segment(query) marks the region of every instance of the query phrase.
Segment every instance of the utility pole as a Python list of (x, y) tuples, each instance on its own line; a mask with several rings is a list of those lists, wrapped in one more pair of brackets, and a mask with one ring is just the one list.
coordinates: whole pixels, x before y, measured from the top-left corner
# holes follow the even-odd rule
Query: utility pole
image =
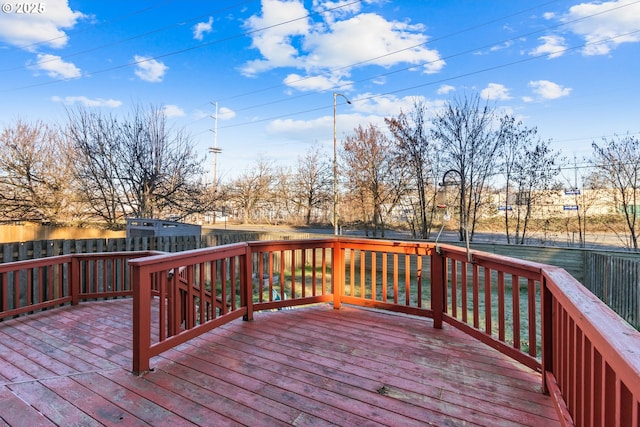
[(578, 172), (577, 159), (575, 153), (574, 156), (574, 189), (577, 190), (578, 190)]
[(217, 156), (222, 150), (217, 146), (218, 132), (218, 102), (212, 103), (214, 102), (210, 103), (215, 106), (215, 115), (211, 116), (215, 121), (214, 129), (210, 129), (214, 134), (214, 142), (213, 147), (209, 147), (209, 152), (213, 154), (213, 190), (216, 191), (218, 182), (217, 171)]

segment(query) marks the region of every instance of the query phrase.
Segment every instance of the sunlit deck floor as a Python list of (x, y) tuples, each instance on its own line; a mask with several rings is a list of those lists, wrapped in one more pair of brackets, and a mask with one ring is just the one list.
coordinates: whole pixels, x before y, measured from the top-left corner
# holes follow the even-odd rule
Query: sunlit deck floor
[(154, 371), (141, 378), (131, 374), (131, 300), (115, 300), (64, 307), (0, 323), (0, 421), (10, 426), (71, 425), (243, 425), (258, 426), (281, 425), (381, 425), (398, 426), (421, 425), (557, 425), (557, 418), (549, 397), (540, 393), (541, 376), (449, 326), (434, 330), (431, 321), (351, 307), (335, 310), (326, 305), (256, 314), (254, 322), (235, 321), (153, 359)]

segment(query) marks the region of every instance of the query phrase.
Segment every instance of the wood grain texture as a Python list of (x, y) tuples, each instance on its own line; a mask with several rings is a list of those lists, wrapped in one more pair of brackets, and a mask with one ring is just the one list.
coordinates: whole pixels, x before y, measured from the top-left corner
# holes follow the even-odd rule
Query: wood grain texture
[(231, 425), (334, 425), (357, 426), (481, 425), (504, 426), (529, 425), (559, 425), (551, 399), (540, 392), (540, 375), (446, 324), (442, 330), (434, 329), (432, 320), (345, 306), (338, 311), (325, 304), (288, 310), (256, 313), (253, 322), (237, 320), (168, 351), (151, 360), (154, 371), (140, 378), (131, 374), (131, 299), (120, 299), (64, 307), (0, 323), (0, 425)]

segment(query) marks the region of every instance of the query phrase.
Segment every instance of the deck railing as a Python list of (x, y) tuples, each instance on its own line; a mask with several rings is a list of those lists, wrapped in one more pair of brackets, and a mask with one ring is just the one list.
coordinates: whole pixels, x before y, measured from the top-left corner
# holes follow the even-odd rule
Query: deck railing
[(143, 251), (139, 252), (118, 252), (64, 255), (40, 258), (34, 260), (0, 263), (0, 320), (67, 304), (76, 304), (81, 301), (128, 296), (133, 296), (129, 275), (128, 260), (160, 253), (152, 251)]
[[(96, 298), (134, 296), (133, 372), (143, 373), (149, 370), (152, 357), (211, 329), (238, 318), (252, 319), (255, 311), (284, 309), (305, 304), (331, 301), (336, 309), (346, 303), (432, 318), (434, 327), (440, 328), (446, 323), (471, 335), (541, 373), (543, 390), (551, 394), (561, 417), (567, 425), (640, 425), (640, 335), (567, 273), (560, 268), (474, 251), (470, 260), (464, 249), (453, 246), (361, 239), (329, 238), (292, 241), (242, 243), (171, 254), (127, 253), (58, 257), (18, 263), (0, 264), (0, 282), (2, 286), (0, 318), (18, 315), (52, 306)], [(152, 315), (159, 326), (152, 329)]]

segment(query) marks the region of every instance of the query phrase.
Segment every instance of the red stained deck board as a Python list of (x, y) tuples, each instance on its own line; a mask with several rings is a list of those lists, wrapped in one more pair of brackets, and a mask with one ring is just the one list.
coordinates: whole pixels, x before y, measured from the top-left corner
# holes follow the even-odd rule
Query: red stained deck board
[(0, 345), (0, 365), (11, 365), (14, 369), (10, 369), (14, 375), (20, 375), (12, 381), (28, 380), (34, 378), (54, 376), (54, 372), (42, 365), (49, 365), (48, 360), (39, 363), (14, 351), (10, 348), (1, 344)]
[[(446, 325), (444, 330), (429, 332), (429, 341), (421, 340), (420, 336), (408, 335), (399, 341), (397, 337), (388, 341), (389, 335), (381, 334), (367, 338), (360, 326), (347, 326), (353, 335), (349, 340), (354, 342), (356, 348), (352, 350), (354, 356), (363, 357), (363, 363), (384, 363), (390, 358), (394, 358), (394, 365), (403, 366), (406, 372), (414, 372), (414, 375), (429, 369), (440, 371), (439, 375), (443, 380), (457, 386), (467, 383), (475, 388), (485, 384), (490, 391), (501, 386), (513, 387), (514, 392), (519, 393), (518, 389), (535, 392), (534, 396), (539, 395), (540, 383), (539, 375), (519, 366), (508, 359), (486, 346), (471, 346), (465, 351), (461, 351), (461, 341), (468, 337)], [(326, 321), (324, 318), (318, 321), (305, 319), (311, 330), (320, 333)], [(372, 352), (365, 353), (366, 344), (369, 339), (376, 339), (382, 343)], [(336, 328), (353, 323), (348, 320), (337, 323)], [(375, 322), (365, 326), (372, 330), (378, 329)], [(421, 323), (429, 329), (431, 321), (425, 320)], [(397, 334), (402, 337), (404, 327)], [(392, 315), (391, 320), (395, 322), (396, 315)], [(316, 311), (311, 315), (314, 316), (320, 311)], [(341, 318), (346, 315), (341, 313)]]
[[(105, 376), (98, 373), (91, 373), (75, 377), (74, 380), (96, 393), (102, 397), (109, 400), (123, 410), (141, 420), (154, 426), (174, 426), (186, 423), (187, 420), (169, 409), (162, 406), (161, 402), (157, 402), (147, 399)], [(116, 371), (105, 375), (118, 377), (120, 373)]]
[(56, 425), (31, 406), (22, 400), (5, 387), (0, 387), (0, 420), (7, 425), (15, 427), (50, 426)]
[[(389, 313), (389, 322), (393, 322), (397, 332), (389, 331), (384, 322), (380, 322), (380, 318), (367, 322), (367, 309), (355, 316), (348, 310), (343, 310), (337, 315), (345, 319), (332, 318), (342, 327), (348, 328), (358, 342), (366, 343), (368, 339), (383, 339), (391, 345), (381, 348), (381, 352), (388, 349), (387, 353), (395, 354), (395, 348), (405, 348), (409, 351), (414, 351), (418, 359), (424, 356), (421, 347), (429, 350), (429, 360), (438, 361), (441, 355), (446, 361), (449, 366), (451, 359), (457, 358), (459, 367), (469, 366), (474, 370), (481, 368), (480, 373), (487, 372), (491, 375), (498, 373), (505, 375), (511, 374), (519, 380), (533, 382), (539, 387), (540, 381), (532, 381), (532, 376), (522, 370), (521, 365), (506, 357), (495, 357), (497, 353), (478, 341), (470, 340), (461, 332), (447, 325), (443, 325), (444, 330), (433, 330), (431, 321), (427, 319), (410, 322), (405, 317)], [(320, 310), (305, 316), (304, 320), (306, 328), (320, 333), (327, 318), (326, 313), (322, 318)], [(408, 341), (410, 345), (405, 345)]]
[[(324, 424), (329, 423), (346, 426), (360, 426), (372, 423), (368, 418), (348, 411), (344, 411), (325, 402), (326, 393), (321, 389), (312, 389), (318, 393), (308, 394), (313, 390), (309, 387), (306, 393), (298, 383), (287, 378), (270, 378), (259, 368), (248, 373), (243, 369), (244, 361), (230, 361), (226, 359), (222, 361), (222, 365), (206, 357), (202, 358), (183, 353), (173, 355), (176, 360), (224, 383), (228, 383), (251, 391), (256, 397), (255, 407), (260, 407), (263, 399), (276, 402), (294, 409), (300, 413), (308, 414), (314, 418), (321, 419)], [(274, 379), (273, 383), (269, 383), (268, 379)], [(229, 365), (234, 365), (232, 370)], [(223, 388), (218, 391), (223, 392)]]
[(80, 410), (99, 423), (106, 425), (142, 425), (143, 421), (124, 410), (118, 404), (120, 398), (120, 394), (116, 394), (111, 396), (102, 396), (95, 390), (88, 388), (76, 381), (78, 376), (72, 377), (65, 377), (43, 380), (42, 383), (48, 388), (53, 391), (64, 399), (70, 402)]
[[(384, 384), (358, 375), (352, 370), (348, 372), (333, 368), (325, 369), (314, 362), (301, 359), (292, 353), (288, 355), (284, 354), (270, 360), (264, 360), (259, 356), (250, 356), (243, 359), (248, 369), (262, 369), (261, 377), (272, 383), (277, 383), (281, 377), (286, 379), (288, 389), (296, 381), (304, 387), (320, 388), (335, 398), (323, 400), (381, 423), (391, 419), (402, 425), (412, 425), (426, 423), (441, 425), (464, 422), (462, 417), (457, 419), (452, 412), (457, 408), (449, 408), (446, 403), (430, 402), (428, 412), (413, 403), (406, 405), (397, 399), (388, 399), (388, 388), (381, 390)], [(202, 346), (211, 357), (223, 361), (227, 358), (237, 357), (242, 354), (251, 354), (251, 345), (233, 345), (232, 348), (222, 349), (214, 347), (229, 346), (229, 342), (237, 337), (224, 340), (224, 344), (216, 346), (213, 341), (210, 348), (205, 342)], [(423, 395), (421, 401), (429, 400), (429, 396)], [(259, 346), (255, 352), (261, 355)], [(340, 401), (345, 403), (336, 403), (336, 398)]]
[(16, 329), (10, 328), (3, 328), (0, 332), (0, 342), (5, 343), (8, 348), (12, 351), (28, 358), (39, 353), (49, 354), (49, 359), (38, 358), (38, 363), (52, 372), (56, 375), (62, 375), (69, 374), (80, 371), (92, 369), (93, 367), (81, 360), (75, 358), (67, 353), (52, 346), (36, 338), (25, 335)]
[[(250, 407), (243, 407), (236, 402), (223, 396), (213, 399), (210, 393), (207, 399), (199, 398), (195, 395), (187, 396), (190, 386), (179, 382), (178, 378), (173, 377), (170, 382), (165, 382), (163, 387), (157, 382), (151, 381), (147, 378), (141, 378), (121, 371), (109, 376), (110, 380), (147, 400), (155, 403), (179, 415), (188, 421), (196, 424), (205, 425), (215, 419), (215, 425), (235, 425), (239, 424), (248, 425), (276, 425), (276, 420), (261, 413)], [(156, 377), (155, 373), (146, 377)], [(220, 413), (226, 409), (227, 414)], [(192, 383), (190, 387), (197, 388)], [(205, 395), (204, 390), (199, 393)], [(237, 418), (233, 421), (229, 418)]]
[[(59, 318), (53, 317), (43, 320), (38, 319), (20, 318), (21, 321), (28, 322), (42, 333), (56, 338), (76, 347), (84, 350), (90, 354), (92, 358), (99, 359), (111, 362), (117, 366), (126, 366), (131, 361), (131, 340), (126, 340), (119, 337), (115, 340), (111, 340), (102, 336), (99, 329), (92, 330), (89, 322), (93, 321), (96, 325), (100, 325), (101, 319), (92, 317), (93, 313), (91, 315), (85, 314), (82, 319), (72, 323), (60, 322)], [(63, 318), (65, 311), (72, 310), (72, 308), (66, 307), (62, 309), (61, 318)]]
[[(40, 421), (66, 425), (84, 419), (78, 424), (137, 425), (148, 423), (155, 425), (400, 425), (554, 425), (558, 422), (548, 397), (539, 393), (541, 376), (447, 325), (443, 330), (434, 330), (430, 320), (347, 307), (338, 311), (325, 305), (257, 314), (254, 322), (235, 321), (152, 359), (154, 371), (141, 378), (131, 375), (131, 300), (92, 302), (0, 322), (0, 342), (25, 337), (24, 341), (4, 345), (15, 353), (7, 360), (0, 357), (0, 398), (0, 419), (6, 407)], [(0, 421), (0, 425), (20, 425), (22, 418)], [(61, 362), (71, 367), (69, 373)]]
[(99, 426), (100, 424), (78, 408), (72, 403), (63, 398), (41, 383), (33, 381), (11, 385), (9, 389), (25, 402), (29, 402), (31, 406), (49, 420), (58, 425)]
[[(234, 385), (220, 381), (212, 376), (203, 376), (201, 372), (180, 364), (173, 364), (170, 374), (158, 369), (154, 374), (145, 378), (150, 384), (181, 395), (197, 403), (215, 410), (219, 418), (216, 418), (216, 425), (234, 425), (242, 423), (246, 425), (256, 423), (260, 420), (269, 425), (278, 425), (279, 420), (281, 425), (290, 425), (300, 413), (284, 405), (279, 405), (275, 402), (265, 403), (263, 399), (257, 399), (255, 394)], [(227, 392), (228, 396), (220, 395)]]
[(0, 385), (16, 382), (32, 380), (34, 379), (34, 377), (11, 363), (3, 359), (1, 352), (0, 354), (0, 371), (2, 374), (0, 378)]
[[(515, 420), (519, 423), (536, 422), (542, 425), (549, 420), (538, 415), (539, 405), (531, 405), (529, 401), (545, 397), (534, 392), (526, 393), (515, 391), (516, 399), (503, 398), (500, 394), (480, 387), (473, 381), (467, 381), (467, 386), (462, 386), (459, 382), (464, 379), (463, 375), (444, 381), (439, 380), (440, 371), (419, 369), (408, 373), (393, 368), (403, 356), (403, 348), (395, 348), (395, 353), (375, 364), (359, 365), (348, 360), (351, 355), (331, 350), (332, 345), (349, 349), (353, 354), (353, 344), (348, 341), (333, 343), (342, 334), (338, 332), (340, 325), (327, 323), (325, 331), (329, 329), (332, 333), (332, 340), (316, 340), (313, 349), (322, 348), (323, 353), (314, 355), (307, 353), (308, 339), (301, 334), (296, 342), (283, 336), (295, 334), (286, 330), (300, 324), (300, 319), (293, 319), (291, 324), (280, 324), (277, 342), (271, 342), (261, 339), (261, 331), (255, 331), (253, 326), (241, 329), (255, 332), (243, 339), (236, 333), (220, 343), (225, 346), (230, 346), (229, 342), (240, 339), (245, 347), (231, 346), (239, 350), (237, 357), (244, 352), (260, 356), (262, 348), (281, 355), (270, 362), (277, 367), (289, 363), (294, 367), (302, 368), (305, 364), (309, 372), (318, 371), (316, 363), (328, 368), (322, 370), (323, 374), (338, 380), (352, 380), (354, 386), (368, 390), (374, 390), (384, 387), (385, 393), (418, 405), (428, 402), (427, 409), (451, 415), (456, 409), (461, 409), (459, 416), (464, 419), (464, 413), (477, 413), (478, 415), (466, 420), (476, 422), (490, 422), (496, 426), (507, 420)], [(372, 352), (387, 345), (374, 340), (374, 344), (369, 343), (367, 349)], [(549, 404), (545, 412), (555, 418), (555, 412)], [(341, 366), (350, 364), (348, 370), (340, 372)], [(459, 401), (459, 408), (448, 403)], [(358, 344), (361, 351), (367, 344)], [(504, 408), (494, 405), (497, 400)], [(274, 328), (273, 323), (269, 321), (269, 327)], [(305, 361), (314, 359), (312, 363)], [(376, 381), (368, 380), (374, 377)], [(354, 397), (353, 393), (347, 395)]]
[[(82, 370), (82, 366), (90, 366), (86, 369), (111, 369), (118, 366), (118, 365), (101, 358), (97, 358), (94, 354), (78, 345), (72, 343), (74, 336), (66, 336), (58, 330), (52, 332), (56, 335), (47, 332), (43, 329), (37, 327), (40, 325), (45, 325), (45, 322), (36, 321), (34, 322), (27, 318), (21, 318), (21, 322), (12, 323), (10, 327), (14, 328), (27, 338), (34, 338), (54, 348), (61, 353), (61, 357), (64, 357), (66, 362), (75, 366), (77, 370)], [(0, 330), (5, 330), (0, 326)], [(48, 330), (50, 325), (47, 325)]]
[[(366, 356), (365, 361), (391, 358), (399, 359), (396, 363), (405, 363), (407, 370), (418, 367), (438, 369), (443, 374), (444, 379), (459, 384), (460, 379), (472, 379), (476, 387), (479, 380), (485, 380), (494, 386), (504, 385), (515, 388), (538, 393), (541, 388), (539, 375), (531, 370), (526, 369), (481, 343), (467, 347), (460, 342), (467, 338), (464, 334), (445, 324), (443, 330), (432, 330), (424, 340), (418, 331), (409, 333), (403, 336), (408, 327), (403, 325), (401, 330), (393, 335), (382, 333), (375, 335), (365, 336), (365, 329), (377, 331), (383, 327), (378, 316), (378, 321), (363, 325), (353, 326), (353, 321), (337, 322), (334, 327), (351, 329), (354, 337), (349, 337), (349, 341), (355, 344), (354, 355)], [(325, 316), (317, 320), (305, 318), (305, 327), (320, 333), (331, 316)], [(371, 338), (381, 342), (374, 354), (363, 355), (363, 350)], [(415, 324), (421, 324), (425, 327), (432, 328), (430, 320), (413, 320), (413, 328), (417, 329)], [(316, 310), (308, 316), (313, 317), (323, 312)], [(402, 316), (393, 315), (388, 322), (397, 322), (396, 317)], [(540, 402), (549, 402), (540, 393)], [(349, 316), (348, 311), (342, 311), (340, 316)], [(447, 378), (448, 373), (452, 373), (458, 378)], [(404, 358), (397, 358), (400, 350)], [(361, 321), (359, 312), (355, 317)], [(460, 375), (463, 370), (465, 375)]]

